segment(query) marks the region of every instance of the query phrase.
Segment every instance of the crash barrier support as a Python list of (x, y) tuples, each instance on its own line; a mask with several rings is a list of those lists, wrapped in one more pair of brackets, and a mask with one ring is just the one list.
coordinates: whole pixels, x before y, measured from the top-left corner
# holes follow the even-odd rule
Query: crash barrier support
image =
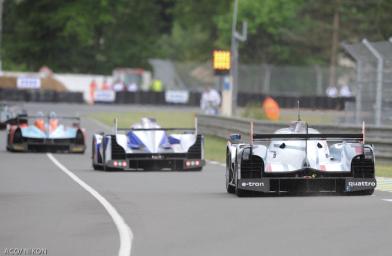
[[(245, 118), (233, 118), (198, 114), (198, 131), (203, 134), (217, 136), (226, 139), (228, 138), (230, 134), (237, 133), (242, 134), (242, 140), (249, 143), (250, 129), (250, 124), (252, 120), (253, 122), (255, 132), (264, 133), (272, 133), (281, 128), (287, 127), (289, 123), (283, 122), (256, 121)], [(366, 126), (366, 143), (374, 145), (376, 159), (379, 160), (391, 162), (392, 160), (392, 126), (379, 127), (373, 126)], [(362, 132), (362, 126), (334, 125), (316, 125), (310, 124), (311, 127), (316, 129), (323, 133), (335, 133), (339, 130), (339, 133), (347, 134), (360, 133)]]
[[(333, 98), (322, 96), (288, 96), (279, 95), (275, 96), (272, 96), (279, 104), (283, 108), (296, 108), (299, 100), (302, 108), (323, 109), (344, 110), (345, 102), (355, 102), (355, 97), (341, 97)], [(146, 104), (157, 105), (172, 104), (165, 101), (165, 92), (136, 91), (138, 92), (117, 92), (115, 103), (120, 104)], [(250, 103), (260, 104), (267, 96), (262, 94), (240, 93), (238, 95), (238, 106), (244, 107)], [(193, 106), (199, 106), (200, 104), (201, 92), (190, 92), (188, 102), (184, 105)]]
[(8, 89), (0, 89), (0, 100), (7, 101), (12, 101), (35, 102), (55, 102), (78, 103), (83, 103), (84, 101), (82, 92), (59, 92), (51, 90), (30, 90)]

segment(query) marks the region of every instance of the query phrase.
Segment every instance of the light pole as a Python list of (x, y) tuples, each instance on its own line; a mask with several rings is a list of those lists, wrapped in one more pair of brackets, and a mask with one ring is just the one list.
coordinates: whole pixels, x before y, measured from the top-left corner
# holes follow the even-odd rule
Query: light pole
[(2, 28), (3, 12), (3, 5), (5, 0), (0, 0), (0, 72), (2, 72)]
[(238, 0), (234, 0), (233, 20), (232, 25), (231, 48), (231, 52), (232, 60), (231, 58), (232, 65), (231, 63), (232, 91), (232, 114), (236, 114), (237, 105), (238, 83), (238, 61), (239, 57), (238, 50), (238, 44), (240, 40), (242, 42), (246, 41), (247, 37), (247, 23), (245, 20), (242, 24), (242, 33), (237, 32), (237, 28), (238, 4)]

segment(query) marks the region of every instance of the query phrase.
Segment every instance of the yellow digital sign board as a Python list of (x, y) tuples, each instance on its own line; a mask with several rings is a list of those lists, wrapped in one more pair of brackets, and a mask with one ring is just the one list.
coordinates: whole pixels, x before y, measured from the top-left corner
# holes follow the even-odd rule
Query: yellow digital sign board
[(231, 55), (230, 51), (220, 50), (214, 50), (213, 53), (213, 68), (216, 74), (226, 74), (230, 72), (231, 64)]

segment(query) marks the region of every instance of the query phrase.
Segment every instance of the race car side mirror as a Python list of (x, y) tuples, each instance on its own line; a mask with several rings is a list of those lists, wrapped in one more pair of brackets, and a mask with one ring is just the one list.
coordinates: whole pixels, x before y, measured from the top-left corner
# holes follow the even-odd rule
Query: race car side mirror
[(241, 139), (241, 135), (239, 134), (231, 134), (229, 138), (231, 143), (238, 143)]
[(279, 147), (279, 148), (284, 149), (286, 146), (285, 142), (284, 144), (283, 142)]

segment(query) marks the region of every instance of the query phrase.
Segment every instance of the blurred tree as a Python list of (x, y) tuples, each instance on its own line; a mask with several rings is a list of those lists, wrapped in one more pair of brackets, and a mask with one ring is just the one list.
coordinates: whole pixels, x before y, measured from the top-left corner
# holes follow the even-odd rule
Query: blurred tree
[(229, 12), (230, 5), (228, 0), (216, 0), (212, 1), (208, 0), (201, 0), (197, 1), (191, 0), (175, 0), (175, 4), (172, 10), (173, 20), (174, 21), (170, 33), (162, 35), (160, 46), (162, 50), (162, 56), (168, 58), (187, 61), (203, 61), (209, 59), (214, 48), (214, 43), (218, 38), (218, 29), (215, 23), (214, 19), (216, 15), (222, 15)]
[[(261, 0), (257, 1), (249, 0), (240, 0), (238, 10), (238, 18), (239, 24), (245, 19), (248, 23), (248, 39), (245, 43), (240, 44), (241, 50), (241, 61), (246, 62), (290, 63), (295, 59), (299, 61), (295, 56), (295, 51), (292, 51), (292, 41), (289, 40), (287, 32), (293, 30), (300, 25), (297, 18), (297, 15), (304, 1), (302, 0)], [(231, 34), (231, 27), (232, 11), (214, 18), (220, 31), (220, 37), (216, 45), (223, 47), (229, 47)]]
[(13, 66), (24, 65), (31, 70), (36, 70), (43, 65), (47, 65), (57, 71), (110, 73), (114, 66), (147, 66), (147, 58), (155, 56), (157, 52), (156, 43), (162, 30), (172, 27), (169, 20), (167, 25), (161, 21), (162, 15), (166, 15), (154, 1), (122, 0), (78, 0), (58, 1), (46, 0), (32, 1), (22, 0), (16, 1), (10, 0), (5, 3), (4, 36), (4, 64), (5, 68)]
[[(36, 70), (43, 65), (47, 65), (58, 72), (77, 72), (110, 73), (112, 69), (119, 66), (136, 67), (148, 67), (148, 58), (158, 57), (185, 61), (205, 61), (211, 57), (211, 51), (215, 48), (230, 49), (231, 24), (233, 0), (147, 0), (143, 1), (135, 0), (6, 0), (4, 7), (3, 38), (2, 53), (5, 69), (21, 69)], [(265, 62), (273, 64), (320, 64), (335, 63), (340, 41), (355, 42), (365, 37), (371, 40), (384, 40), (391, 36), (392, 8), (392, 0), (338, 0), (331, 1), (317, 0), (239, 0), (239, 21), (246, 19), (249, 25), (249, 34), (247, 42), (240, 44), (241, 62)], [(338, 19), (334, 18), (338, 12)]]
[[(108, 4), (108, 0), (92, 1), (94, 0), (74, 1), (61, 1), (42, 0), (38, 1), (6, 1), (6, 13), (4, 23), (4, 49), (5, 67), (9, 63), (24, 63), (31, 70), (36, 70), (42, 65), (47, 65), (56, 70), (76, 71), (91, 68), (91, 63), (94, 58), (94, 51), (99, 50), (100, 33), (96, 28), (100, 27), (108, 23), (112, 22), (112, 18), (107, 12)], [(89, 59), (90, 63), (82, 60)]]

